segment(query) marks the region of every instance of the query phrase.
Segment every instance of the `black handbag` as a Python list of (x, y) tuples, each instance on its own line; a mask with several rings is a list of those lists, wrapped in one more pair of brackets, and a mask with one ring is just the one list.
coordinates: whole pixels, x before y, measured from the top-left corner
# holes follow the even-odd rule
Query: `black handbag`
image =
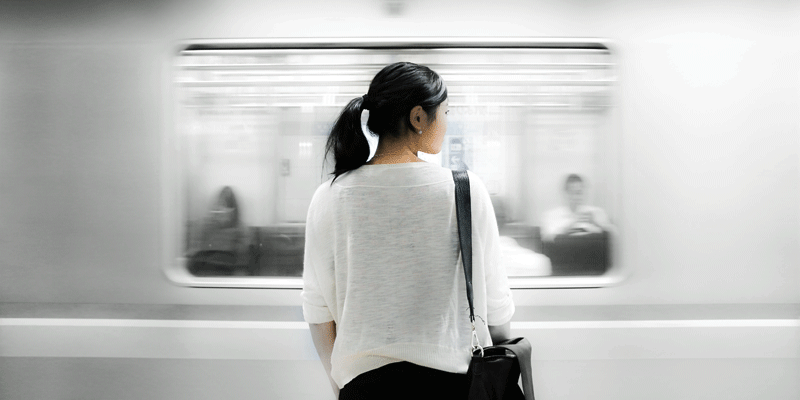
[[(488, 347), (481, 347), (475, 329), (472, 280), (471, 200), (468, 173), (464, 170), (452, 170), (455, 183), (456, 208), (460, 246), (466, 281), (466, 288), (470, 311), (470, 321), (472, 325), (472, 356), (467, 373), (469, 391), (468, 400), (534, 400), (531, 364), (531, 344), (525, 337), (514, 338)], [(517, 383), (522, 374), (523, 392)]]

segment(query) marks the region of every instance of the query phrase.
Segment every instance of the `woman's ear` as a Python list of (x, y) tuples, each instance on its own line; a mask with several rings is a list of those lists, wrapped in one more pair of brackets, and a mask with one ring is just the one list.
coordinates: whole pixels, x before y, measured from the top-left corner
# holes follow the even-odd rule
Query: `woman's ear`
[(411, 128), (416, 132), (418, 132), (423, 129), (424, 125), (427, 120), (427, 115), (421, 106), (415, 106), (410, 113), (410, 122), (412, 126)]

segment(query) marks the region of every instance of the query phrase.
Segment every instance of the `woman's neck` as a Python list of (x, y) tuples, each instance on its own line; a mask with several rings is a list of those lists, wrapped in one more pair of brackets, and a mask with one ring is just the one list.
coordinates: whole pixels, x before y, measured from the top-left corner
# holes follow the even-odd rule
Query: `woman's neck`
[(373, 157), (370, 161), (366, 163), (367, 165), (390, 164), (408, 163), (415, 162), (423, 162), (425, 161), (416, 156), (408, 155), (398, 157), (396, 156), (377, 157)]
[(369, 165), (382, 164), (393, 164), (415, 162), (425, 162), (417, 156), (417, 152), (412, 150), (407, 143), (390, 144), (386, 142), (380, 142), (372, 159), (365, 164)]

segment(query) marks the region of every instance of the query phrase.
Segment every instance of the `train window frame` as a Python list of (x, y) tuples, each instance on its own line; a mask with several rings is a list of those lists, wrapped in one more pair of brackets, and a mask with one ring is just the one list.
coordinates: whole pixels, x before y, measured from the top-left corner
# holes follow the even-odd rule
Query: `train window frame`
[(619, 284), (630, 275), (630, 269), (621, 257), (625, 236), (619, 222), (624, 214), (620, 196), (622, 171), (621, 133), (618, 122), (616, 45), (610, 40), (594, 38), (299, 38), (295, 39), (192, 40), (179, 42), (169, 64), (170, 72), (165, 75), (169, 81), (165, 103), (167, 127), (162, 142), (162, 254), (161, 271), (173, 284), (188, 287), (226, 288), (299, 289), (303, 287), (302, 277), (256, 276), (195, 276), (187, 271), (184, 242), (187, 235), (185, 215), (187, 175), (182, 159), (183, 155), (182, 121), (177, 93), (179, 89), (179, 59), (191, 53), (238, 50), (251, 51), (255, 50), (352, 49), (470, 49), (594, 49), (608, 52), (611, 59), (612, 80), (608, 122), (610, 126), (606, 146), (613, 151), (605, 171), (613, 188), (605, 187), (616, 211), (614, 239), (608, 249), (613, 256), (610, 268), (602, 275), (507, 277), (511, 289), (584, 288), (600, 288)]

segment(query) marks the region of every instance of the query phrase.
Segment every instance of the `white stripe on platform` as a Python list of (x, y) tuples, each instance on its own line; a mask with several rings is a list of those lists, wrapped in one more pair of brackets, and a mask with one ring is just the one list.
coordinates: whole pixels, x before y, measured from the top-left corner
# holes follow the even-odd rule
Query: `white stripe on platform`
[(290, 321), (228, 321), (206, 320), (158, 320), (136, 319), (98, 319), (68, 318), (0, 318), (0, 326), (55, 326), (68, 327), (72, 326), (79, 327), (136, 327), (159, 328), (213, 328), (236, 329), (308, 329), (308, 324), (304, 322)]
[(716, 320), (700, 319), (698, 320), (629, 320), (607, 321), (557, 321), (535, 322), (512, 322), (511, 329), (582, 329), (635, 328), (688, 328), (711, 327), (800, 327), (800, 319), (738, 319)]
[[(0, 326), (19, 326), (108, 327), (196, 328), (253, 329), (308, 329), (308, 323), (295, 321), (230, 321), (208, 320), (162, 320), (140, 319), (97, 319), (75, 318), (0, 318)], [(742, 319), (708, 320), (629, 320), (607, 321), (545, 321), (511, 322), (511, 329), (609, 329), (632, 328), (686, 328), (709, 327), (800, 327), (800, 319)]]

